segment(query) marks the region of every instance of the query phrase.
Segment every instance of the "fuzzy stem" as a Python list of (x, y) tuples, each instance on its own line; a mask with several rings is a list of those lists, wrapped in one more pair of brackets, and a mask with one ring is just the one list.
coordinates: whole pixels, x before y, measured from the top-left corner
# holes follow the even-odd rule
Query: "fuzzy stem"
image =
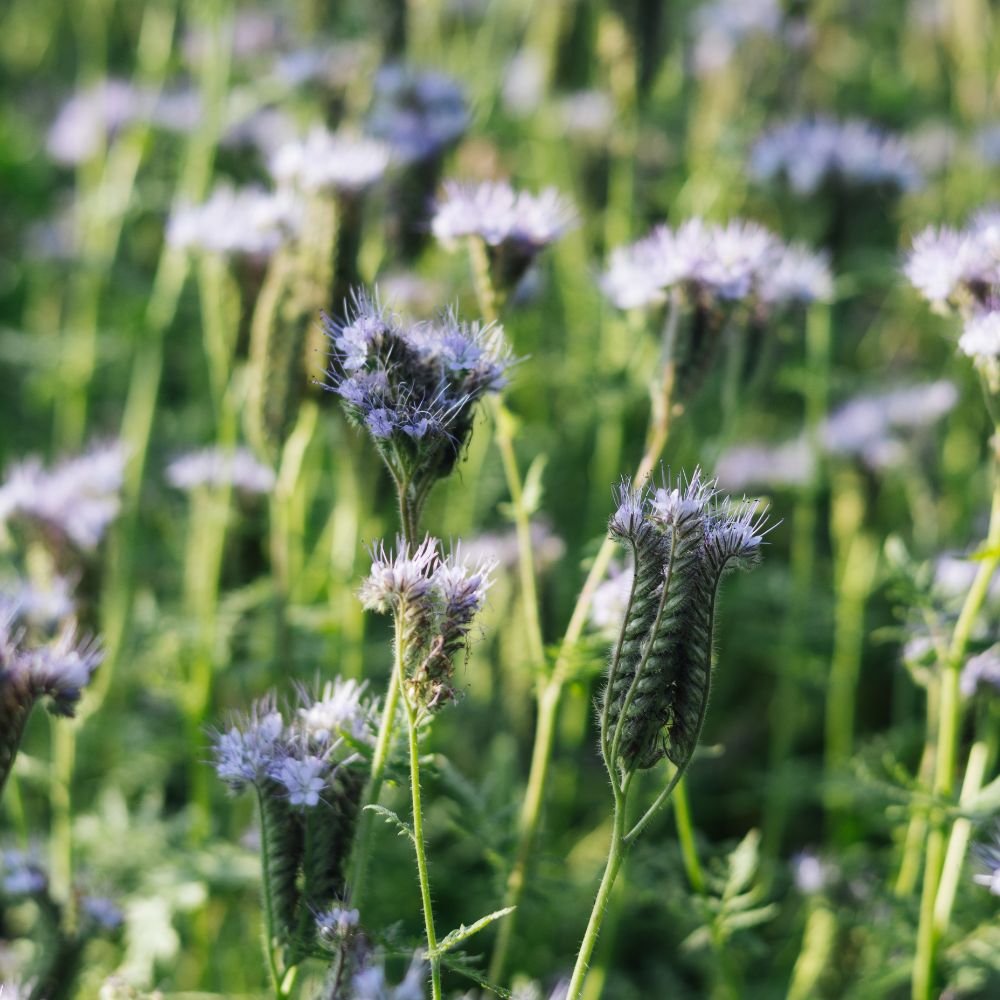
[(696, 893), (703, 894), (706, 889), (705, 876), (698, 855), (686, 786), (683, 776), (686, 769), (676, 781), (676, 787), (673, 793), (675, 822), (685, 870), (690, 885)]
[(624, 859), (626, 847), (625, 838), (625, 816), (626, 794), (615, 788), (615, 806), (612, 835), (607, 863), (585, 933), (579, 949), (567, 994), (567, 1000), (579, 1000), (582, 992), (590, 961), (615, 881)]
[(417, 711), (405, 689), (404, 664), (405, 645), (402, 612), (396, 615), (396, 654), (395, 671), (398, 686), (402, 692), (404, 708), (407, 720), (412, 810), (413, 816), (413, 837), (432, 980), (432, 1000), (441, 1000), (440, 956), (436, 953), (437, 943), (430, 890), (429, 876), (425, 852), (419, 771), (419, 749)]
[[(594, 594), (607, 572), (616, 544), (612, 538), (606, 536), (595, 557), (572, 612), (550, 678), (540, 682), (537, 696), (538, 710), (529, 776), (518, 824), (518, 846), (509, 876), (503, 906), (516, 908), (501, 925), (488, 973), (491, 982), (499, 982), (503, 975), (526, 879), (527, 869), (537, 834), (548, 781), (557, 717), (564, 687), (571, 671), (572, 655), (585, 629)], [(674, 353), (679, 322), (680, 305), (674, 298), (669, 309), (663, 337), (664, 367), (659, 393), (653, 393), (653, 404), (645, 449), (633, 480), (637, 485), (649, 478), (669, 439), (675, 371)]]
[[(964, 602), (954, 629), (940, 685), (939, 721), (935, 754), (935, 769), (932, 790), (937, 801), (948, 800), (953, 794), (961, 715), (960, 676), (972, 630), (981, 610), (1000, 559), (995, 553), (1000, 545), (1000, 473), (997, 466), (997, 450), (1000, 446), (1000, 430), (993, 438), (994, 456), (993, 491), (989, 530), (985, 545), (988, 555), (980, 561), (979, 568)], [(933, 817), (933, 824), (927, 843), (912, 989), (913, 1000), (929, 1000), (934, 985), (938, 936), (935, 924), (935, 910), (946, 852), (946, 845), (941, 815)]]

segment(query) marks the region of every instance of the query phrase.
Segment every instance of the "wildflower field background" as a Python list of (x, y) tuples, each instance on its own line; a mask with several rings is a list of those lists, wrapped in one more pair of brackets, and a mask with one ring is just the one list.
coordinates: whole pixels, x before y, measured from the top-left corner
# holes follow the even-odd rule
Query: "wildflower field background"
[(1000, 997), (1000, 472), (1000, 14), (987, 0), (685, 0), (344, 0), (249, 4), (225, 0), (6, 0), (0, 22), (0, 990), (3, 1000), (290, 998), (912, 998)]

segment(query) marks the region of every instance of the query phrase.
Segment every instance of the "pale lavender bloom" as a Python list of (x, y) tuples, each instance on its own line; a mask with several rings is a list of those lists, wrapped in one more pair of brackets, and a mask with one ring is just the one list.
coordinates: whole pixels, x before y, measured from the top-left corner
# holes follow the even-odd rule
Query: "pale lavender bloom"
[[(968, 592), (978, 571), (978, 563), (969, 558), (953, 554), (946, 554), (938, 557), (934, 565), (934, 587), (943, 597), (954, 599), (962, 598)], [(994, 576), (988, 592), (990, 600), (1000, 600), (1000, 574)]]
[(229, 23), (218, 26), (197, 25), (189, 27), (185, 32), (182, 42), (182, 49), (185, 59), (190, 63), (196, 63), (215, 51), (214, 31), (221, 31), (221, 37), (231, 39), (231, 55), (238, 60), (244, 60), (270, 51), (281, 45), (289, 37), (284, 18), (269, 10), (252, 8), (239, 10)]
[(313, 755), (306, 755), (300, 758), (290, 756), (281, 759), (276, 765), (270, 776), (287, 790), (290, 804), (307, 807), (313, 807), (319, 804), (320, 795), (326, 786), (327, 762), (321, 758)]
[(545, 85), (545, 70), (543, 62), (536, 51), (530, 48), (521, 48), (510, 60), (505, 69), (500, 94), (503, 105), (506, 111), (515, 117), (524, 118), (534, 113), (540, 107)]
[[(511, 529), (501, 534), (485, 533), (464, 543), (464, 550), (468, 559), (474, 562), (489, 559), (495, 560), (498, 566), (508, 571), (516, 569), (519, 559), (519, 548), (516, 531)], [(530, 531), (533, 556), (536, 570), (542, 571), (560, 560), (565, 553), (565, 541), (553, 533), (550, 525), (545, 520), (533, 520), (530, 525)]]
[(993, 844), (977, 843), (973, 844), (971, 852), (981, 866), (981, 871), (973, 875), (973, 881), (977, 884), (988, 888), (993, 895), (1000, 896), (1000, 828), (994, 835)]
[(0, 888), (4, 894), (13, 897), (35, 896), (46, 892), (48, 885), (48, 879), (36, 853), (32, 851), (15, 850), (5, 850), (0, 856)]
[(342, 195), (357, 195), (377, 183), (384, 175), (389, 165), (390, 151), (388, 146), (377, 140), (342, 132), (332, 133), (321, 127), (314, 127), (304, 139), (291, 141), (279, 148), (271, 160), (270, 172), (278, 183), (291, 185), (307, 193), (330, 190)]
[(197, 205), (177, 204), (171, 213), (166, 232), (167, 243), (185, 250), (266, 257), (299, 232), (302, 222), (302, 205), (290, 192), (270, 192), (258, 187), (235, 189), (228, 185), (219, 185), (204, 203)]
[(401, 538), (397, 539), (397, 552), (388, 554), (382, 544), (371, 549), (372, 569), (358, 592), (364, 606), (370, 610), (383, 611), (400, 603), (419, 602), (433, 589), (436, 570), (440, 564), (439, 541), (428, 536), (411, 554), (409, 545)]
[(483, 606), (487, 592), (493, 583), (492, 575), (497, 567), (496, 559), (485, 559), (478, 562), (463, 556), (460, 543), (437, 567), (434, 574), (434, 582), (443, 599), (445, 616), (454, 622), (468, 624)]
[(568, 134), (590, 143), (596, 143), (604, 140), (611, 132), (614, 124), (615, 108), (613, 100), (607, 93), (597, 90), (585, 90), (566, 95), (559, 101), (558, 110), (563, 128)]
[(666, 528), (677, 526), (690, 518), (700, 516), (706, 512), (715, 494), (716, 481), (702, 479), (701, 469), (696, 468), (690, 479), (678, 478), (675, 486), (666, 485), (656, 490), (652, 497), (648, 513), (649, 518), (657, 525)]
[(807, 441), (801, 438), (778, 444), (749, 444), (735, 447), (724, 452), (717, 461), (715, 469), (720, 483), (728, 490), (741, 491), (751, 486), (762, 486), (774, 488), (802, 487), (811, 480), (815, 472), (815, 459)]
[(359, 683), (352, 679), (337, 678), (325, 684), (318, 698), (308, 702), (298, 709), (298, 715), (308, 736), (322, 743), (326, 743), (342, 734), (367, 743), (374, 743), (373, 705), (364, 697), (367, 682)]
[(79, 637), (75, 622), (68, 622), (54, 640), (23, 655), (32, 687), (37, 696), (48, 696), (51, 700), (51, 710), (56, 714), (68, 716), (72, 715), (74, 705), (79, 701), (83, 688), (88, 685), (94, 673), (104, 658), (104, 652), (96, 641)]
[(709, 75), (722, 69), (728, 64), (737, 50), (750, 39), (756, 36), (767, 38), (774, 38), (780, 33), (783, 22), (783, 10), (779, 0), (716, 0), (699, 7), (694, 13), (693, 24), (695, 38), (693, 59), (695, 71), (698, 75)]
[(712, 231), (711, 248), (696, 271), (696, 278), (711, 288), (720, 299), (730, 300), (746, 298), (762, 277), (776, 267), (783, 251), (780, 241), (764, 227), (756, 223), (743, 220), (734, 220), (722, 227), (714, 227)]
[(590, 613), (591, 624), (600, 631), (616, 632), (620, 627), (627, 608), (634, 577), (634, 568), (630, 566), (624, 568), (614, 563), (609, 569), (608, 577), (594, 590)]
[(769, 507), (755, 499), (733, 501), (728, 498), (714, 508), (706, 528), (705, 547), (721, 565), (733, 560), (754, 560), (766, 536), (775, 526), (767, 527)]
[(959, 341), (959, 349), (965, 354), (979, 361), (994, 360), (1000, 358), (1000, 312), (985, 312), (973, 316), (966, 324)]
[(834, 872), (832, 866), (810, 851), (803, 851), (792, 857), (793, 878), (795, 886), (799, 893), (806, 896), (814, 895), (823, 891), (829, 883)]
[(98, 545), (110, 524), (119, 513), (126, 458), (126, 451), (119, 442), (98, 445), (81, 456), (64, 461), (47, 471), (37, 459), (29, 459), (13, 467), (0, 489), (0, 523), (20, 518), (64, 537), (80, 549), (89, 550)]
[(1, 602), (9, 591), (12, 604), (16, 607), (18, 617), (40, 626), (49, 628), (62, 622), (74, 615), (75, 605), (73, 597), (76, 581), (62, 576), (56, 576), (46, 581), (44, 585), (25, 580), (17, 580), (10, 586), (6, 581), (0, 585)]
[(982, 244), (969, 233), (946, 227), (928, 227), (915, 237), (904, 267), (904, 274), (913, 286), (932, 304), (942, 304), (952, 299), (960, 289), (973, 283), (996, 278), (996, 262), (990, 259)]
[(1000, 692), (1000, 644), (996, 644), (983, 652), (969, 659), (962, 671), (960, 681), (961, 692), (967, 698), (972, 697), (978, 690), (989, 689), (995, 695)]
[(211, 447), (181, 456), (169, 464), (166, 470), (167, 481), (175, 488), (190, 491), (206, 487), (214, 489), (230, 487), (247, 494), (264, 494), (272, 491), (275, 484), (275, 475), (272, 469), (258, 461), (252, 452), (246, 448), (229, 449), (217, 447)]
[(284, 723), (281, 715), (270, 701), (264, 701), (256, 705), (249, 716), (242, 718), (225, 733), (217, 733), (213, 741), (213, 750), (216, 770), (220, 778), (234, 791), (240, 791), (248, 784), (257, 783), (267, 778), (284, 751)]
[(204, 113), (202, 97), (199, 91), (191, 88), (143, 96), (144, 117), (151, 124), (167, 132), (190, 133), (202, 122)]
[(846, 403), (826, 420), (822, 430), (823, 444), (833, 454), (861, 457), (877, 467), (882, 467), (886, 456), (895, 460), (899, 454), (897, 449), (884, 450), (886, 445), (897, 437), (899, 433), (934, 425), (955, 407), (959, 392), (951, 381), (941, 380), (926, 384), (897, 388), (883, 393), (861, 395)]
[(286, 111), (276, 107), (266, 107), (236, 116), (223, 134), (220, 143), (223, 147), (240, 147), (249, 146), (261, 152), (265, 157), (270, 158), (283, 146), (298, 139), (300, 132), (299, 127), (294, 118)]
[(84, 162), (100, 151), (114, 134), (136, 118), (141, 108), (141, 97), (130, 84), (121, 80), (106, 79), (73, 96), (64, 104), (49, 131), (46, 142), (47, 151), (56, 162), (66, 165), (74, 165)]
[(111, 900), (103, 897), (85, 896), (81, 901), (81, 907), (84, 914), (88, 917), (104, 931), (115, 931), (124, 924), (124, 914), (121, 908)]
[(814, 301), (827, 302), (833, 298), (833, 280), (828, 254), (816, 253), (802, 245), (792, 244), (781, 249), (775, 265), (765, 270), (761, 277), (759, 294), (762, 301), (773, 306), (791, 302), (809, 303)]
[(477, 235), (491, 246), (511, 244), (536, 250), (557, 240), (576, 224), (575, 208), (555, 188), (548, 188), (536, 195), (523, 191), (515, 191), (507, 182), (486, 182), (478, 184), (465, 184), (445, 182), (443, 197), (439, 200), (431, 225), (434, 236), (447, 246), (464, 237)]
[(348, 87), (364, 70), (369, 54), (361, 43), (353, 41), (336, 43), (319, 48), (302, 48), (279, 55), (273, 67), (274, 76), (282, 85), (295, 89), (307, 85), (317, 83), (331, 89), (338, 90)]
[(923, 179), (904, 141), (869, 122), (857, 119), (841, 121), (823, 117), (793, 121), (770, 128), (757, 141), (750, 156), (750, 173), (756, 180), (767, 181), (783, 175), (798, 195), (812, 195), (827, 178), (838, 178), (854, 184), (891, 184), (905, 191), (918, 187)]
[(359, 911), (355, 909), (347, 909), (336, 905), (316, 917), (316, 923), (320, 936), (329, 941), (339, 941), (347, 937), (359, 924)]
[(352, 986), (354, 1000), (424, 1000), (424, 986), (427, 976), (426, 965), (419, 957), (415, 956), (402, 982), (392, 987), (388, 982), (382, 964), (371, 964), (354, 975)]
[(468, 127), (469, 117), (462, 89), (453, 78), (437, 72), (419, 72), (397, 65), (382, 68), (375, 78), (375, 98), (367, 123), (367, 132), (386, 142), (393, 148), (394, 158), (403, 165), (432, 159), (459, 139)]

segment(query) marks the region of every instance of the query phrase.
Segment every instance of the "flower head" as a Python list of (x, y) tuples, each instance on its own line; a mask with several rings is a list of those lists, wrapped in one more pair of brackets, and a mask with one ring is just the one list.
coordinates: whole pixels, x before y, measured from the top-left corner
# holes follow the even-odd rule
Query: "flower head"
[(904, 191), (918, 187), (922, 180), (918, 167), (904, 142), (873, 124), (859, 119), (840, 121), (823, 117), (793, 121), (770, 128), (757, 140), (750, 158), (750, 171), (756, 180), (767, 181), (783, 175), (795, 193), (801, 196), (812, 194), (827, 180), (834, 179), (856, 185), (890, 185)]
[(199, 205), (179, 204), (174, 208), (167, 225), (166, 240), (173, 246), (187, 250), (254, 257), (266, 257), (299, 232), (302, 222), (302, 208), (296, 197), (287, 191), (270, 192), (258, 187), (235, 188), (219, 184), (205, 202)]
[(322, 758), (311, 754), (300, 757), (287, 756), (278, 761), (271, 772), (271, 777), (286, 789), (290, 804), (305, 807), (316, 807), (327, 784), (326, 773), (328, 769), (328, 762)]
[(310, 738), (323, 744), (343, 735), (368, 743), (374, 743), (373, 709), (369, 700), (365, 698), (366, 683), (338, 677), (333, 681), (326, 683), (316, 699), (305, 698), (297, 713), (303, 728)]
[(167, 481), (177, 489), (188, 491), (206, 487), (214, 489), (229, 487), (246, 494), (268, 494), (275, 486), (275, 475), (272, 469), (258, 461), (254, 454), (247, 448), (226, 449), (218, 447), (210, 447), (180, 456), (168, 465), (166, 472)]
[(980, 362), (985, 362), (1000, 359), (1000, 312), (982, 312), (975, 315), (967, 322), (959, 341), (959, 349), (965, 354)]
[(363, 293), (356, 293), (347, 318), (339, 323), (327, 318), (323, 321), (332, 349), (326, 389), (339, 394), (350, 420), (368, 429), (396, 480), (421, 486), (449, 474), (471, 432), (476, 403), (485, 395), (501, 389), (509, 362), (499, 327), (460, 322), (452, 311), (430, 322), (408, 323)]
[(440, 563), (438, 540), (428, 537), (411, 552), (408, 544), (399, 537), (396, 551), (387, 553), (383, 544), (371, 549), (372, 570), (360, 588), (359, 595), (366, 609), (382, 612), (403, 605), (419, 603), (430, 593), (434, 585), (435, 572)]
[(346, 197), (359, 195), (382, 179), (389, 165), (390, 148), (380, 141), (343, 132), (334, 134), (318, 126), (303, 139), (291, 141), (280, 147), (271, 159), (270, 172), (279, 184), (289, 184), (306, 193), (329, 190)]
[(993, 844), (981, 843), (974, 843), (970, 851), (979, 864), (981, 870), (973, 876), (974, 882), (989, 889), (992, 894), (1000, 896), (1000, 828), (994, 835)]
[(434, 158), (459, 139), (468, 127), (469, 117), (463, 92), (459, 84), (452, 78), (437, 72), (418, 72), (402, 65), (383, 67), (376, 76), (374, 101), (367, 122), (367, 132), (392, 146), (394, 158), (403, 164), (417, 163)]
[(427, 976), (426, 965), (419, 957), (415, 956), (402, 982), (392, 987), (388, 982), (383, 965), (379, 962), (368, 964), (355, 974), (352, 983), (352, 996), (357, 1000), (424, 1000), (424, 986)]
[(120, 508), (120, 492), (124, 478), (126, 451), (120, 443), (113, 442), (97, 446), (81, 456), (66, 460), (47, 470), (38, 460), (30, 459), (12, 467), (0, 490), (0, 522), (16, 519), (29, 523), (49, 537), (67, 541), (79, 549), (88, 550), (96, 547)]
[(322, 939), (332, 943), (343, 940), (359, 925), (359, 911), (355, 909), (348, 909), (341, 906), (334, 906), (316, 916), (317, 929)]
[(88, 685), (94, 673), (104, 658), (104, 652), (96, 640), (79, 638), (75, 622), (68, 622), (54, 640), (24, 654), (26, 667), (36, 697), (47, 697), (50, 701), (50, 710), (56, 715), (71, 716), (84, 688)]
[(979, 654), (970, 658), (961, 672), (960, 685), (962, 694), (968, 698), (983, 690), (990, 692), (995, 696), (1000, 692), (1000, 642)]
[(227, 731), (216, 734), (213, 744), (216, 773), (234, 791), (240, 791), (249, 784), (258, 784), (269, 776), (284, 752), (286, 740), (284, 722), (272, 699), (266, 699), (256, 704), (248, 715), (237, 720)]

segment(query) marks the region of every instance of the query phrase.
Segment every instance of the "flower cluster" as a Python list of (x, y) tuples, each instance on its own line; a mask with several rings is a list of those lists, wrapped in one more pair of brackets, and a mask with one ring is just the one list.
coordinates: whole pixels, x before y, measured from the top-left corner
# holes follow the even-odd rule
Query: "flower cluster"
[(182, 204), (176, 205), (167, 224), (166, 241), (177, 248), (228, 255), (244, 255), (250, 257), (267, 257), (300, 231), (303, 222), (302, 205), (290, 191), (270, 192), (255, 186), (236, 189), (227, 184), (218, 185), (206, 201), (198, 205)]
[(464, 558), (459, 547), (442, 557), (439, 540), (428, 538), (413, 550), (400, 538), (395, 552), (387, 552), (382, 545), (372, 550), (372, 570), (360, 588), (359, 596), (367, 609), (396, 615), (400, 640), (405, 651), (404, 668), (410, 696), (415, 704), (427, 709), (435, 709), (456, 696), (452, 685), (454, 656), (464, 648), (475, 617), (483, 606), (496, 563), (490, 559), (473, 565)]
[(919, 187), (922, 180), (918, 167), (904, 141), (869, 122), (858, 119), (839, 121), (824, 116), (788, 122), (769, 129), (757, 141), (750, 156), (750, 173), (756, 179), (763, 182), (783, 176), (796, 194), (806, 196), (816, 192), (825, 182), (838, 181), (845, 184), (892, 186), (904, 191)]
[(673, 289), (679, 290), (690, 302), (702, 303), (744, 301), (766, 311), (791, 303), (830, 299), (832, 292), (832, 278), (826, 257), (799, 245), (786, 245), (765, 227), (753, 222), (736, 219), (725, 225), (710, 224), (694, 218), (674, 229), (662, 224), (641, 240), (613, 251), (601, 287), (613, 304), (622, 309), (643, 308), (662, 303)]
[(619, 505), (609, 524), (610, 534), (630, 552), (634, 572), (604, 695), (604, 714), (611, 729), (602, 732), (605, 754), (626, 772), (652, 766), (665, 755), (681, 769), (688, 763), (699, 737), (709, 695), (715, 602), (720, 578), (729, 568), (754, 564), (766, 533), (766, 509), (760, 510), (757, 501), (718, 499), (714, 481), (705, 481), (697, 469), (690, 479), (664, 483), (661, 489), (635, 488), (625, 481), (619, 489)]
[(987, 887), (993, 895), (1000, 896), (1000, 829), (994, 836), (993, 844), (975, 843), (972, 847), (972, 853), (982, 869), (972, 877), (977, 884)]
[(985, 691), (995, 696), (1000, 692), (1000, 642), (968, 660), (961, 673), (960, 686), (962, 694), (968, 698), (981, 691)]
[(355, 974), (352, 981), (352, 996), (357, 1000), (424, 1000), (424, 987), (427, 977), (426, 963), (418, 957), (414, 957), (403, 980), (395, 986), (390, 985), (387, 979), (384, 967), (381, 962), (370, 962)]
[(499, 327), (460, 322), (450, 311), (434, 322), (407, 323), (365, 293), (356, 293), (346, 320), (337, 322), (325, 317), (324, 326), (332, 348), (328, 382), (325, 387), (339, 395), (351, 420), (369, 430), (396, 481), (410, 489), (418, 503), (435, 481), (449, 475), (471, 432), (476, 404), (485, 394), (500, 390), (509, 361)]
[(353, 843), (367, 769), (354, 747), (373, 741), (372, 724), (373, 706), (364, 699), (361, 687), (338, 680), (315, 700), (304, 693), (295, 713), (288, 722), (272, 698), (266, 698), (213, 740), (215, 767), (220, 778), (235, 792), (252, 785), (258, 795), (261, 815), (264, 874), (276, 921), (274, 931), (291, 965), (309, 953), (319, 930), (315, 915), (330, 911), (348, 898), (346, 867)]
[(1000, 392), (1000, 208), (993, 207), (979, 211), (962, 230), (946, 227), (929, 227), (915, 237), (903, 271), (920, 294), (940, 311), (957, 310), (964, 320), (964, 330), (958, 341), (960, 351), (973, 359), (986, 378), (992, 392)]
[(447, 75), (434, 72), (418, 72), (400, 65), (382, 68), (376, 76), (374, 101), (368, 117), (367, 129), (370, 134), (386, 142), (392, 147), (394, 158), (403, 164), (415, 164), (435, 158), (461, 137), (468, 127), (469, 117), (464, 95), (458, 83)]
[(431, 225), (433, 235), (447, 247), (464, 237), (479, 237), (488, 248), (494, 287), (502, 289), (512, 288), (523, 275), (541, 249), (557, 240), (576, 224), (574, 206), (556, 189), (548, 188), (535, 195), (525, 191), (516, 191), (508, 182), (490, 182), (475, 184), (445, 182), (443, 196), (438, 200)]
[(50, 540), (58, 543), (67, 542), (82, 550), (95, 549), (119, 511), (127, 452), (119, 442), (99, 445), (83, 455), (64, 461), (47, 471), (38, 459), (29, 459), (12, 467), (0, 488), (0, 523), (17, 520), (33, 527)]
[(74, 622), (68, 622), (52, 640), (40, 645), (27, 645), (23, 632), (16, 624), (17, 609), (11, 606), (0, 606), (0, 793), (12, 768), (28, 718), (36, 702), (44, 699), (50, 712), (58, 716), (72, 716), (82, 693), (103, 659), (103, 653), (97, 641), (80, 637)]
[(390, 161), (390, 148), (380, 141), (346, 133), (332, 133), (321, 127), (316, 127), (303, 139), (289, 142), (279, 148), (270, 162), (270, 172), (279, 185), (289, 185), (307, 194), (323, 191), (331, 191), (342, 197), (356, 197), (375, 184), (384, 176)]
[(246, 494), (268, 494), (275, 486), (275, 476), (273, 470), (259, 461), (250, 450), (245, 448), (225, 449), (218, 447), (210, 447), (180, 456), (166, 467), (166, 480), (175, 488), (188, 491), (204, 488), (216, 489), (229, 487)]

